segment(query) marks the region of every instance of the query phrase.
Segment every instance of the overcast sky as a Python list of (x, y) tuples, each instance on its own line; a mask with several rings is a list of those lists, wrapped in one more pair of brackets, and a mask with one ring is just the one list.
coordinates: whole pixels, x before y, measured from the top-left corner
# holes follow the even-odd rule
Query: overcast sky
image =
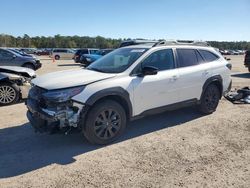
[(250, 42), (250, 0), (152, 0), (57, 0), (1, 0), (0, 5), (0, 33), (10, 34), (16, 36), (27, 34), (31, 36), (52, 36), (57, 34), (64, 35), (94, 36), (98, 35), (113, 38), (137, 38), (160, 39), (188, 39), (203, 40), (236, 41), (246, 40)]

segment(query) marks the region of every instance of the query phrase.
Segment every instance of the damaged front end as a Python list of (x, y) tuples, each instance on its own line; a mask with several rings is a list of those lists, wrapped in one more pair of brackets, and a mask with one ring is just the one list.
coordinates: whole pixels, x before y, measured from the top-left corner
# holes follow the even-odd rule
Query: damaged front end
[(36, 76), (35, 71), (26, 68), (20, 67), (4, 66), (0, 66), (0, 79), (5, 79), (11, 83), (16, 84), (16, 87), (17, 85), (20, 91), (21, 97), (23, 99), (24, 99), (28, 97), (28, 94), (31, 87), (31, 80), (35, 78), (36, 78)]
[(49, 91), (44, 89), (37, 86), (33, 86), (30, 91), (28, 99), (26, 103), (28, 109), (27, 116), (31, 124), (35, 129), (35, 131), (42, 132), (48, 132), (53, 133), (60, 130), (67, 134), (72, 128), (79, 128), (78, 126), (81, 114), (85, 106), (85, 105), (78, 102), (72, 100), (71, 98), (76, 95), (82, 92), (84, 88), (84, 86), (65, 89), (53, 90)]

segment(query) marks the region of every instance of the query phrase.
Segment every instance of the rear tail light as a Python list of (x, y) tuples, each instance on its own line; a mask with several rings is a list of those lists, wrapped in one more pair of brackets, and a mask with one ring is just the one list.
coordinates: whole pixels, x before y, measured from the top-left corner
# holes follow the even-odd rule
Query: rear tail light
[(231, 63), (227, 63), (226, 66), (230, 71), (232, 68), (232, 64)]

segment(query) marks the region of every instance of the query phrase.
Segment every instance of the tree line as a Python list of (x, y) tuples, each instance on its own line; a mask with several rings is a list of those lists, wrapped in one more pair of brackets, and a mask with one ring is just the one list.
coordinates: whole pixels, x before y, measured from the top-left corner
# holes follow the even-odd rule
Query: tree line
[[(22, 36), (15, 37), (11, 35), (0, 34), (0, 47), (6, 47), (29, 48), (117, 48), (122, 40), (129, 40), (127, 39), (116, 39), (106, 38), (99, 36), (95, 37), (81, 36), (66, 36), (56, 35), (52, 37), (48, 37), (42, 36), (31, 37), (26, 34)], [(221, 49), (234, 49), (243, 50), (250, 49), (250, 42), (245, 41), (229, 42), (207, 41), (212, 46)]]

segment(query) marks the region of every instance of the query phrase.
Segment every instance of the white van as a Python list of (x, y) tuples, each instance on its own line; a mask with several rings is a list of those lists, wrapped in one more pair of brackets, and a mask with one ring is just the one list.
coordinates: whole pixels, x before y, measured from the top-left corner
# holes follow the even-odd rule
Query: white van
[(69, 49), (54, 49), (52, 52), (51, 56), (49, 57), (52, 57), (56, 59), (56, 60), (63, 59), (73, 59), (74, 57), (75, 52), (73, 50)]

